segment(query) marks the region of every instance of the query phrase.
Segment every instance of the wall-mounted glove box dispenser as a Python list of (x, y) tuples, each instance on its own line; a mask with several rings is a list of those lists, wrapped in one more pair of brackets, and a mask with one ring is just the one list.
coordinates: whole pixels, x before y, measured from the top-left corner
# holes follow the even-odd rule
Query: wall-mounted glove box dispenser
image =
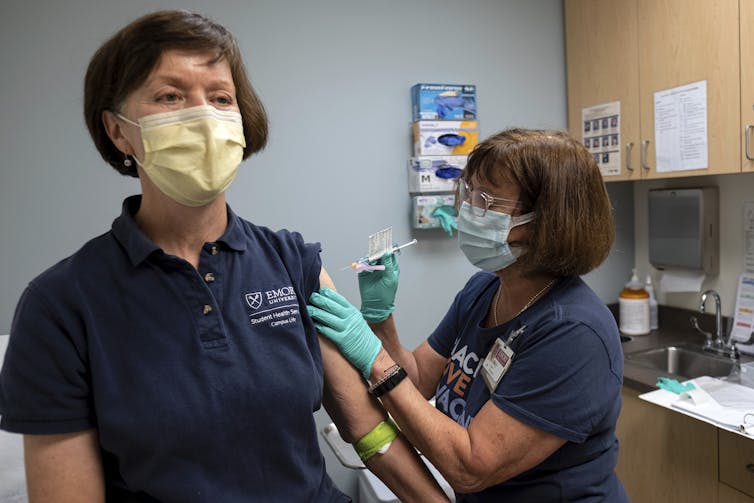
[(472, 120), (477, 118), (476, 95), (476, 85), (468, 85), (417, 83), (411, 89), (413, 121), (426, 120)]
[(449, 156), (468, 155), (478, 142), (478, 121), (418, 121), (413, 123), (414, 156)]
[(462, 173), (467, 161), (467, 156), (429, 156), (427, 157), (411, 157), (408, 162), (408, 187), (410, 193), (455, 192), (457, 179)]
[(412, 197), (412, 227), (416, 229), (426, 229), (441, 228), (440, 220), (433, 214), (438, 207), (445, 206), (453, 207), (455, 203), (455, 194), (444, 194), (442, 195), (424, 195)]

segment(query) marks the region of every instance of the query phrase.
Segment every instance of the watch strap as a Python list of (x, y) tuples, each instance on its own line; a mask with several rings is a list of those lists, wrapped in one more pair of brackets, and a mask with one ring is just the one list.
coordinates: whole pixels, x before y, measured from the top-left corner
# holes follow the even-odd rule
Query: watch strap
[(404, 379), (407, 377), (407, 373), (404, 368), (398, 367), (396, 371), (384, 379), (381, 380), (369, 388), (369, 393), (376, 397), (380, 397), (394, 388)]

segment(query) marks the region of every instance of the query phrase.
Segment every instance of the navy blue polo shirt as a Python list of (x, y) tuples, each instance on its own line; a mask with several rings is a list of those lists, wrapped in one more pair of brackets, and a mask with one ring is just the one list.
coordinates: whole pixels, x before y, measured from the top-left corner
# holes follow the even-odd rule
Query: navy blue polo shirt
[(321, 407), (323, 374), (318, 338), (305, 307), (309, 295), (319, 287), (320, 244), (306, 244), (300, 234), (283, 230), (275, 232), (240, 219), (228, 208), (228, 227), (221, 238), (202, 247), (198, 270), (184, 260), (165, 253), (141, 232), (132, 218), (140, 204), (140, 195), (125, 199), (122, 214), (114, 221), (111, 231), (88, 242), (80, 250), (34, 279), (24, 292), (15, 312), (6, 358), (0, 376), (0, 427), (8, 431), (31, 434), (53, 434), (98, 429), (109, 500), (182, 502), (291, 501), (324, 502), (349, 500), (331, 484), (319, 446), (313, 413)]

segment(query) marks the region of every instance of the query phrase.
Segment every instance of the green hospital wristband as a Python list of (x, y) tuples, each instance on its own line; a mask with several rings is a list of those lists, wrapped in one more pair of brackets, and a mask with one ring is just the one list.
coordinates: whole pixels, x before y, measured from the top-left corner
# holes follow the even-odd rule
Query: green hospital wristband
[(380, 423), (368, 433), (352, 445), (362, 461), (365, 462), (377, 453), (384, 453), (392, 442), (397, 436), (399, 431), (393, 420), (389, 419)]

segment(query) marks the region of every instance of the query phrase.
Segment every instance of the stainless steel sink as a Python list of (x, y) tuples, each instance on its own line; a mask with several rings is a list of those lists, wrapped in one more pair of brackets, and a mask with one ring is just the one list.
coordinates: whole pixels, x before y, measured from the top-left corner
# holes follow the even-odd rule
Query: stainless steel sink
[(722, 377), (728, 376), (736, 364), (728, 358), (704, 352), (701, 348), (680, 346), (676, 345), (650, 349), (625, 354), (626, 361), (636, 365), (656, 370), (662, 373), (668, 373), (687, 378), (693, 378), (701, 376)]

